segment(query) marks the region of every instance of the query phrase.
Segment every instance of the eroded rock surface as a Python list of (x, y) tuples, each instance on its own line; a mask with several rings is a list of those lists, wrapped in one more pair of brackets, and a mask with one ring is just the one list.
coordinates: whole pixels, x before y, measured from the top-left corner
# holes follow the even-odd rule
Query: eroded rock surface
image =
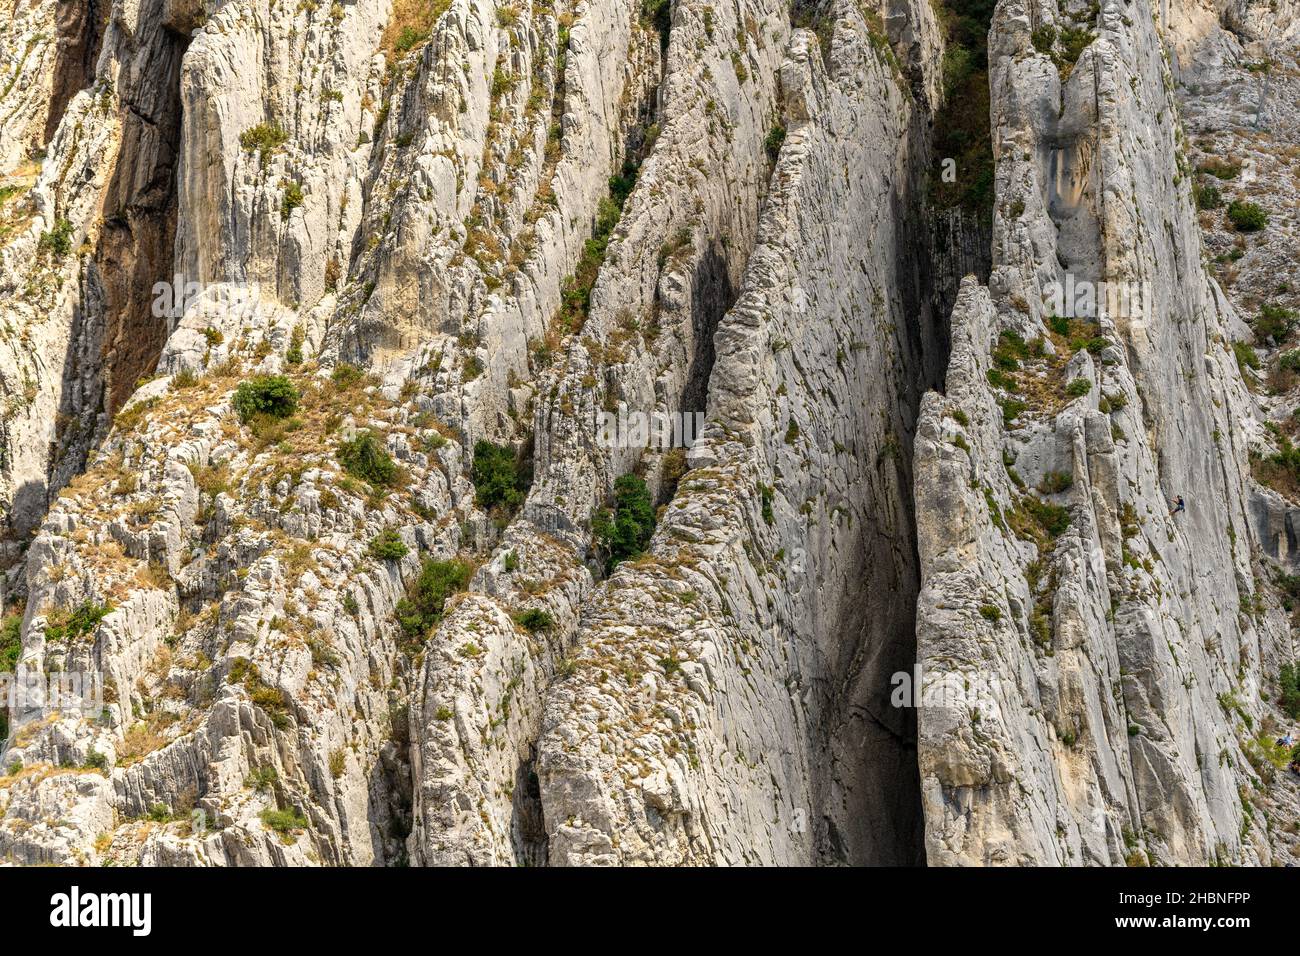
[[(82, 677), (104, 706), (84, 711), (30, 695), (8, 713), (0, 767), (0, 861), (147, 865), (1276, 864), (1295, 854), (1296, 787), (1271, 740), (1283, 726), (1297, 547), (1287, 310), (1295, 308), (1297, 8), (1287, 0), (934, 3), (929, 0), (493, 2), (486, 0), (19, 0), (0, 22), (0, 488), (7, 523), (0, 665), (36, 680)], [(702, 422), (692, 448), (609, 439), (605, 417), (633, 412)], [(1046, 304), (1064, 281), (1138, 289), (1137, 307), (1073, 321)], [(984, 105), (992, 126), (976, 122), (949, 180), (943, 128)], [(1227, 207), (1232, 199), (1268, 206), (1267, 226), (1243, 232)], [(920, 707), (898, 706), (899, 676), (920, 677)]]

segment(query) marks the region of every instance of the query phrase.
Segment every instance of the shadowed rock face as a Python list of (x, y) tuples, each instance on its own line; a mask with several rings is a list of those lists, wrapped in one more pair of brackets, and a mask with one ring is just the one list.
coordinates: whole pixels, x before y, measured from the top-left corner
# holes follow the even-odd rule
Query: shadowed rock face
[(170, 281), (177, 215), (176, 181), (181, 118), (179, 75), (190, 35), (169, 23), (152, 30), (147, 39), (153, 54), (140, 65), (150, 81), (122, 97), (122, 134), (118, 159), (103, 196), (103, 228), (95, 255), (106, 320), (104, 348), (110, 369), (106, 407), (114, 415), (134, 391), (137, 381), (153, 372), (169, 330), (166, 316), (157, 315), (155, 282)]
[(83, 3), (65, 3), (56, 5), (55, 10), (57, 37), (57, 59), (52, 74), (53, 84), (44, 136), (45, 144), (51, 140), (73, 96), (91, 84), (94, 77), (107, 23), (109, 4), (103, 0), (87, 0)]
[[(1288, 218), (1242, 248), (1191, 190), (1246, 90), (1247, 61), (1292, 48), (1293, 5), (1184, 0), (1146, 7), (909, 1), (702, 3), (272, 3), (267, 0), (32, 0), (0, 38), (0, 197), (0, 478), (10, 527), (3, 595), (20, 668), (87, 678), (94, 700), (86, 710), (26, 698), (11, 714), (0, 766), (0, 861), (169, 865), (1105, 864), (1286, 861), (1296, 839), (1268, 828), (1297, 802), (1253, 736), (1275, 725), (1278, 670), (1295, 656), (1284, 611), (1296, 543), (1280, 450), (1287, 380), (1266, 397), (1237, 359), (1289, 231)], [(1253, 101), (1274, 132), (1224, 143), (1284, 185), (1293, 72), (1278, 67)], [(1140, 308), (1067, 321), (1042, 303), (1064, 282), (1140, 288)], [(605, 434), (603, 415), (702, 416), (703, 432), (689, 450)], [(155, 285), (177, 277), (175, 312), (160, 316)], [(1257, 346), (1270, 362), (1288, 347), (1280, 331)]]

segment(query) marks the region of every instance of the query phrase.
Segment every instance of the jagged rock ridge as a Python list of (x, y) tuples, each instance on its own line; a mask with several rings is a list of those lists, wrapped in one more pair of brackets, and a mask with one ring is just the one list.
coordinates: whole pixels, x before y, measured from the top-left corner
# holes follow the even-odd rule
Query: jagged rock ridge
[[(1294, 43), (1292, 6), (1184, 0), (1161, 8), (1001, 0), (988, 42), (992, 193), (973, 209), (937, 208), (936, 126), (955, 114), (956, 7), (924, 1), (563, 4), (453, 0), (99, 0), (82, 6), (29, 0), (0, 31), (0, 300), (8, 607), (13, 663), (36, 674), (93, 674), (107, 704), (96, 719), (31, 703), (12, 712), (0, 776), (0, 858), (12, 862), (185, 864), (1170, 863), (1280, 861), (1294, 842), (1254, 809), (1297, 799), (1284, 780), (1267, 789), (1253, 723), (1275, 719), (1273, 681), (1295, 653), (1270, 570), (1287, 505), (1253, 479), (1249, 448), (1269, 441), (1233, 350), (1242, 304), (1205, 273), (1179, 111), (1196, 109), (1189, 63), (1213, 49), (1212, 79), (1260, 43)], [(1043, 294), (1063, 277), (1149, 285), (1145, 314), (1057, 332)], [(612, 568), (597, 516), (626, 474), (643, 479), (658, 525), (643, 553)], [(705, 414), (703, 438), (689, 451), (602, 442), (599, 415), (618, 410)], [(939, 682), (988, 690), (976, 705), (894, 707), (891, 678), (916, 663)], [(297, 398), (285, 417), (245, 415), (236, 388), (258, 375), (285, 375)], [(475, 484), (484, 440), (532, 476), (496, 504)], [(1169, 518), (1165, 501), (1190, 489), (1188, 513)], [(155, 283), (175, 281), (170, 310), (157, 308)]]

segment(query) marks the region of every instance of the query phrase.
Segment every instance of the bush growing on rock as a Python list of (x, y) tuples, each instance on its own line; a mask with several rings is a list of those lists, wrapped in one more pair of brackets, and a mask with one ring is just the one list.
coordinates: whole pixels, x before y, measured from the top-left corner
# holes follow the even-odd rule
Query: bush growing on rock
[(108, 761), (106, 755), (92, 748), (88, 752), (84, 764), (84, 768), (105, 771), (108, 769)]
[(259, 415), (277, 419), (286, 418), (297, 410), (300, 398), (298, 390), (287, 377), (278, 375), (256, 377), (240, 384), (235, 391), (232, 404), (241, 421), (247, 423)]
[(1020, 499), (1015, 508), (1008, 514), (1007, 519), (1013, 530), (1022, 540), (1034, 541), (1041, 548), (1048, 547), (1067, 530), (1070, 524), (1070, 515), (1066, 508), (1050, 504), (1029, 494)]
[(1194, 189), (1194, 195), (1197, 207), (1201, 210), (1209, 210), (1221, 207), (1223, 203), (1221, 190), (1213, 184), (1195, 184)]
[(775, 161), (778, 156), (786, 138), (787, 132), (784, 126), (777, 124), (770, 129), (765, 139), (765, 150), (770, 160)]
[(1252, 324), (1257, 338), (1261, 341), (1271, 339), (1275, 342), (1282, 342), (1294, 328), (1298, 317), (1295, 311), (1269, 303), (1264, 303), (1260, 308), (1259, 314)]
[(58, 219), (52, 230), (42, 233), (38, 245), (38, 251), (43, 254), (51, 256), (56, 259), (61, 259), (67, 256), (71, 250), (71, 242), (74, 229), (73, 225), (68, 219)]
[(260, 670), (256, 664), (243, 657), (232, 660), (228, 676), (229, 683), (243, 683), (251, 702), (265, 712), (275, 727), (285, 730), (290, 724), (289, 716), (290, 706), (288, 696), (285, 691), (265, 683), (260, 676)]
[(1067, 472), (1049, 471), (1039, 483), (1039, 490), (1045, 494), (1055, 494), (1062, 493), (1070, 489), (1073, 484), (1073, 475)]
[(1261, 364), (1260, 360), (1254, 348), (1244, 341), (1233, 341), (1232, 346), (1240, 370), (1244, 373), (1246, 369), (1259, 369)]
[(331, 375), (331, 383), (339, 389), (349, 389), (361, 383), (365, 378), (365, 374), (357, 367), (348, 363), (342, 363), (335, 367)]
[(276, 124), (263, 122), (244, 131), (240, 136), (240, 145), (246, 152), (256, 152), (260, 154), (259, 160), (262, 167), (266, 166), (272, 153), (280, 149), (288, 140), (288, 134)]
[(551, 614), (541, 609), (530, 608), (515, 616), (514, 621), (528, 631), (534, 633), (553, 630), (555, 622)]
[(378, 486), (391, 486), (397, 482), (399, 472), (397, 467), (379, 439), (371, 431), (363, 432), (340, 444), (337, 453), (337, 459), (349, 474)]
[(379, 560), (398, 560), (408, 554), (409, 550), (396, 530), (388, 529), (378, 534), (371, 540), (368, 550), (370, 556)]
[(1279, 703), (1283, 710), (1293, 719), (1300, 719), (1300, 664), (1284, 664), (1281, 669), (1280, 677), (1281, 691)]
[(15, 671), (21, 651), (21, 627), (23, 614), (19, 613), (14, 613), (6, 616), (0, 624), (0, 674)]
[(270, 829), (282, 835), (287, 835), (294, 830), (308, 828), (309, 820), (295, 809), (282, 810), (267, 808), (261, 812), (260, 817), (263, 823)]
[(302, 206), (304, 201), (304, 194), (300, 185), (294, 181), (285, 180), (284, 189), (281, 200), (281, 216), (283, 221), (289, 220), (293, 210)]
[(1253, 232), (1261, 230), (1268, 225), (1269, 219), (1267, 212), (1260, 205), (1247, 201), (1235, 200), (1228, 206), (1228, 216), (1234, 227), (1241, 232)]
[[(5, 617), (0, 627), (0, 674), (13, 672), (16, 668), (21, 652), (21, 633), (22, 613), (14, 613)], [(0, 705), (0, 742), (9, 735), (8, 708)]]
[(305, 339), (305, 334), (301, 326), (295, 325), (291, 333), (285, 357), (286, 363), (290, 365), (301, 365), (304, 359), (303, 346)]
[(407, 596), (399, 601), (396, 608), (397, 620), (408, 637), (417, 639), (426, 635), (441, 619), (446, 601), (450, 596), (465, 589), (473, 572), (473, 567), (470, 563), (457, 559), (447, 560), (427, 560), (423, 563), (420, 575), (409, 590)]
[(649, 543), (655, 527), (654, 508), (645, 481), (636, 475), (628, 474), (617, 479), (614, 485), (614, 507), (600, 510), (593, 520), (593, 531), (603, 551), (608, 555), (606, 571), (611, 571), (620, 561), (640, 555)]
[(48, 641), (72, 640), (90, 634), (102, 619), (114, 609), (110, 604), (103, 605), (87, 600), (71, 611), (59, 610), (53, 611), (46, 617), (45, 636)]
[(476, 490), (476, 504), (487, 511), (507, 515), (513, 513), (522, 503), (528, 484), (513, 451), (509, 448), (481, 439), (475, 443), (471, 473), (472, 480)]

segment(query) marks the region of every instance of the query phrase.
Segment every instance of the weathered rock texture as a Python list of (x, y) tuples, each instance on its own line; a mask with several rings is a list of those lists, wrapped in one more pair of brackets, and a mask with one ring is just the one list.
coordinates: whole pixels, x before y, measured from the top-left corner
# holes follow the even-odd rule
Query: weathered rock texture
[[(939, 863), (1273, 862), (1274, 853), (1264, 816), (1255, 813), (1254, 727), (1266, 712), (1276, 665), (1295, 656), (1291, 638), (1252, 543), (1248, 446), (1257, 413), (1230, 348), (1241, 322), (1220, 288), (1205, 272), (1173, 81), (1157, 25), (1146, 8), (1107, 4), (1087, 26), (1095, 36), (1068, 71), (1035, 48), (1033, 32), (1046, 25), (1069, 26), (1042, 4), (1000, 3), (990, 44), (999, 193), (992, 281), (987, 289), (967, 282), (952, 318), (953, 350), (945, 396), (927, 395), (917, 438), (916, 494), (923, 586), (918, 613), (918, 652), (927, 685), (945, 700), (920, 712), (920, 752), (929, 861)], [(1079, 282), (1133, 284), (1141, 304), (1056, 332), (1043, 304), (1046, 287), (1070, 275)], [(1169, 514), (1179, 494), (1188, 501), (1185, 513)]]
[[(1269, 397), (1233, 351), (1264, 296), (1269, 275), (1293, 274), (1295, 4), (999, 2), (988, 52), (997, 196), (994, 216), (932, 207), (934, 124), (953, 112), (952, 6), (926, 0), (498, 2), (482, 0), (17, 0), (0, 29), (0, 481), (7, 527), (0, 657), (28, 676), (84, 675), (105, 703), (89, 713), (30, 697), (9, 713), (0, 775), (0, 862), (170, 865), (1279, 863), (1296, 843), (1268, 822), (1297, 797), (1260, 738), (1278, 724), (1276, 677), (1296, 655), (1284, 610), (1297, 540), (1289, 490), (1270, 481), (1290, 384)], [(1218, 134), (1266, 177), (1277, 216), (1216, 281), (1202, 259), (1238, 245), (1219, 213), (1196, 212), (1193, 183)], [(1048, 285), (1064, 278), (1141, 284), (1143, 313), (1061, 326), (1041, 303)], [(599, 515), (626, 474), (642, 478), (658, 519), (644, 551), (612, 567)], [(604, 441), (601, 413), (704, 414), (703, 438), (685, 450)], [(257, 375), (285, 375), (299, 400), (285, 417), (249, 416), (235, 389)], [(475, 466), (487, 440), (528, 475), (496, 502)], [(896, 678), (919, 664), (923, 686), (958, 692), (950, 701), (898, 707)], [(1232, 120), (1253, 94), (1274, 142)]]

